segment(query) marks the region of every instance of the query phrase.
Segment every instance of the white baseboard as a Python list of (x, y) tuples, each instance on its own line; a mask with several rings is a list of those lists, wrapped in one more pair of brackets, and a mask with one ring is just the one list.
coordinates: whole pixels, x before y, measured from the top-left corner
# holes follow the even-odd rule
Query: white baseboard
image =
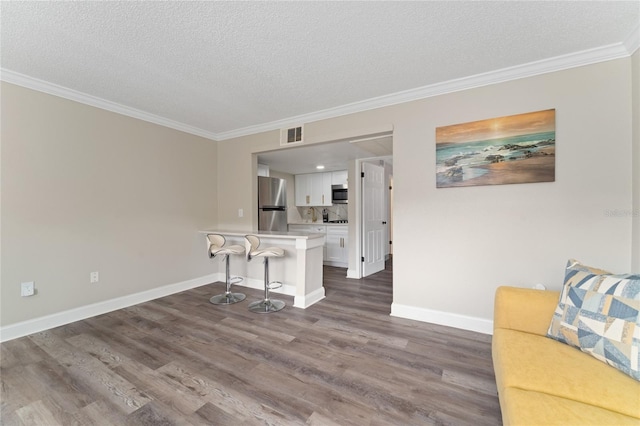
[[(234, 285), (239, 286), (260, 290), (264, 290), (264, 283), (263, 279), (245, 278), (240, 282)], [(295, 296), (296, 291), (296, 287), (292, 285), (283, 284), (280, 288), (272, 290), (269, 292), (282, 294), (290, 296)], [(223, 283), (225, 278), (222, 278)]]
[(347, 278), (357, 279), (361, 279), (362, 278), (358, 272), (357, 270), (349, 269), (347, 271)]
[(493, 331), (493, 321), (481, 318), (440, 311), (433, 310), (411, 306), (392, 303), (391, 308), (391, 316), (437, 324), (491, 335)]
[(294, 301), (294, 307), (305, 309), (310, 306), (325, 298), (325, 290), (323, 286), (315, 291), (305, 296), (295, 296)]
[(173, 284), (167, 285), (149, 290), (96, 303), (25, 321), (13, 324), (0, 328), (0, 343), (67, 324), (120, 309), (166, 296), (215, 282), (225, 280), (224, 273), (214, 273), (205, 276)]
[[(269, 291), (272, 293), (282, 294), (294, 297), (293, 307), (304, 309), (325, 298), (325, 289), (323, 287), (305, 296), (296, 296), (296, 287), (292, 285), (283, 284), (283, 286), (277, 289)], [(264, 282), (262, 279), (244, 278), (244, 280), (234, 285), (255, 289), (264, 290)]]
[(344, 262), (330, 261), (323, 261), (323, 265), (328, 266), (330, 266), (342, 268), (348, 268), (348, 264)]
[[(212, 283), (224, 281), (224, 273), (214, 273), (209, 275), (109, 300), (13, 324), (0, 328), (0, 342), (7, 341), (74, 322), (173, 294)], [(391, 315), (398, 317), (443, 325), (492, 335), (493, 321), (485, 319), (438, 311), (393, 303), (391, 307)], [(307, 308), (325, 297), (324, 286), (303, 298), (296, 297), (293, 306), (300, 308)], [(257, 289), (263, 289), (263, 281), (259, 279), (246, 279), (237, 285)], [(284, 285), (273, 292), (295, 297), (295, 285)], [(349, 270), (346, 277), (350, 277)]]

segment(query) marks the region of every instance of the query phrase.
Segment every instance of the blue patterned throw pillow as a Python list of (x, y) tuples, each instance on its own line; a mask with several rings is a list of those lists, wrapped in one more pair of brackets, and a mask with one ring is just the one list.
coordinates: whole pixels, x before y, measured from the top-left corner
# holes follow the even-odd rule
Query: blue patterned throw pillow
[(612, 274), (606, 271), (586, 266), (571, 258), (567, 265), (564, 285), (547, 334), (551, 338), (578, 348), (640, 381), (640, 275), (626, 274)]

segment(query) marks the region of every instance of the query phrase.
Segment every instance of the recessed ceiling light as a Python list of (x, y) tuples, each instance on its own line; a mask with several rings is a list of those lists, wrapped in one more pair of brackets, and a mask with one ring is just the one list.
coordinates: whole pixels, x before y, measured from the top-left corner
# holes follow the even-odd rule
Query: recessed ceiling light
[(320, 169), (319, 170), (326, 168), (325, 167), (324, 165), (318, 165), (317, 164), (316, 169)]

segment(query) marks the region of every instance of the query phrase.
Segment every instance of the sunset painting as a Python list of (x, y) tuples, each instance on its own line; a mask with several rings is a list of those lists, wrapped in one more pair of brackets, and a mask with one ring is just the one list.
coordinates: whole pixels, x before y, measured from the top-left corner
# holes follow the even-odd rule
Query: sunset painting
[(441, 127), (436, 128), (436, 188), (467, 186), (507, 184), (541, 182), (553, 182), (555, 178), (555, 109), (533, 112)]

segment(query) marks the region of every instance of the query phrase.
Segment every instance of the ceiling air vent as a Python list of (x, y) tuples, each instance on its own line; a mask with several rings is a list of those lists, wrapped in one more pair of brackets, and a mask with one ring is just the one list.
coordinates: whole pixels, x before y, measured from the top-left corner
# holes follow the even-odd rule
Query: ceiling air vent
[(299, 126), (281, 130), (281, 139), (280, 144), (283, 145), (298, 144), (303, 142), (303, 126)]

